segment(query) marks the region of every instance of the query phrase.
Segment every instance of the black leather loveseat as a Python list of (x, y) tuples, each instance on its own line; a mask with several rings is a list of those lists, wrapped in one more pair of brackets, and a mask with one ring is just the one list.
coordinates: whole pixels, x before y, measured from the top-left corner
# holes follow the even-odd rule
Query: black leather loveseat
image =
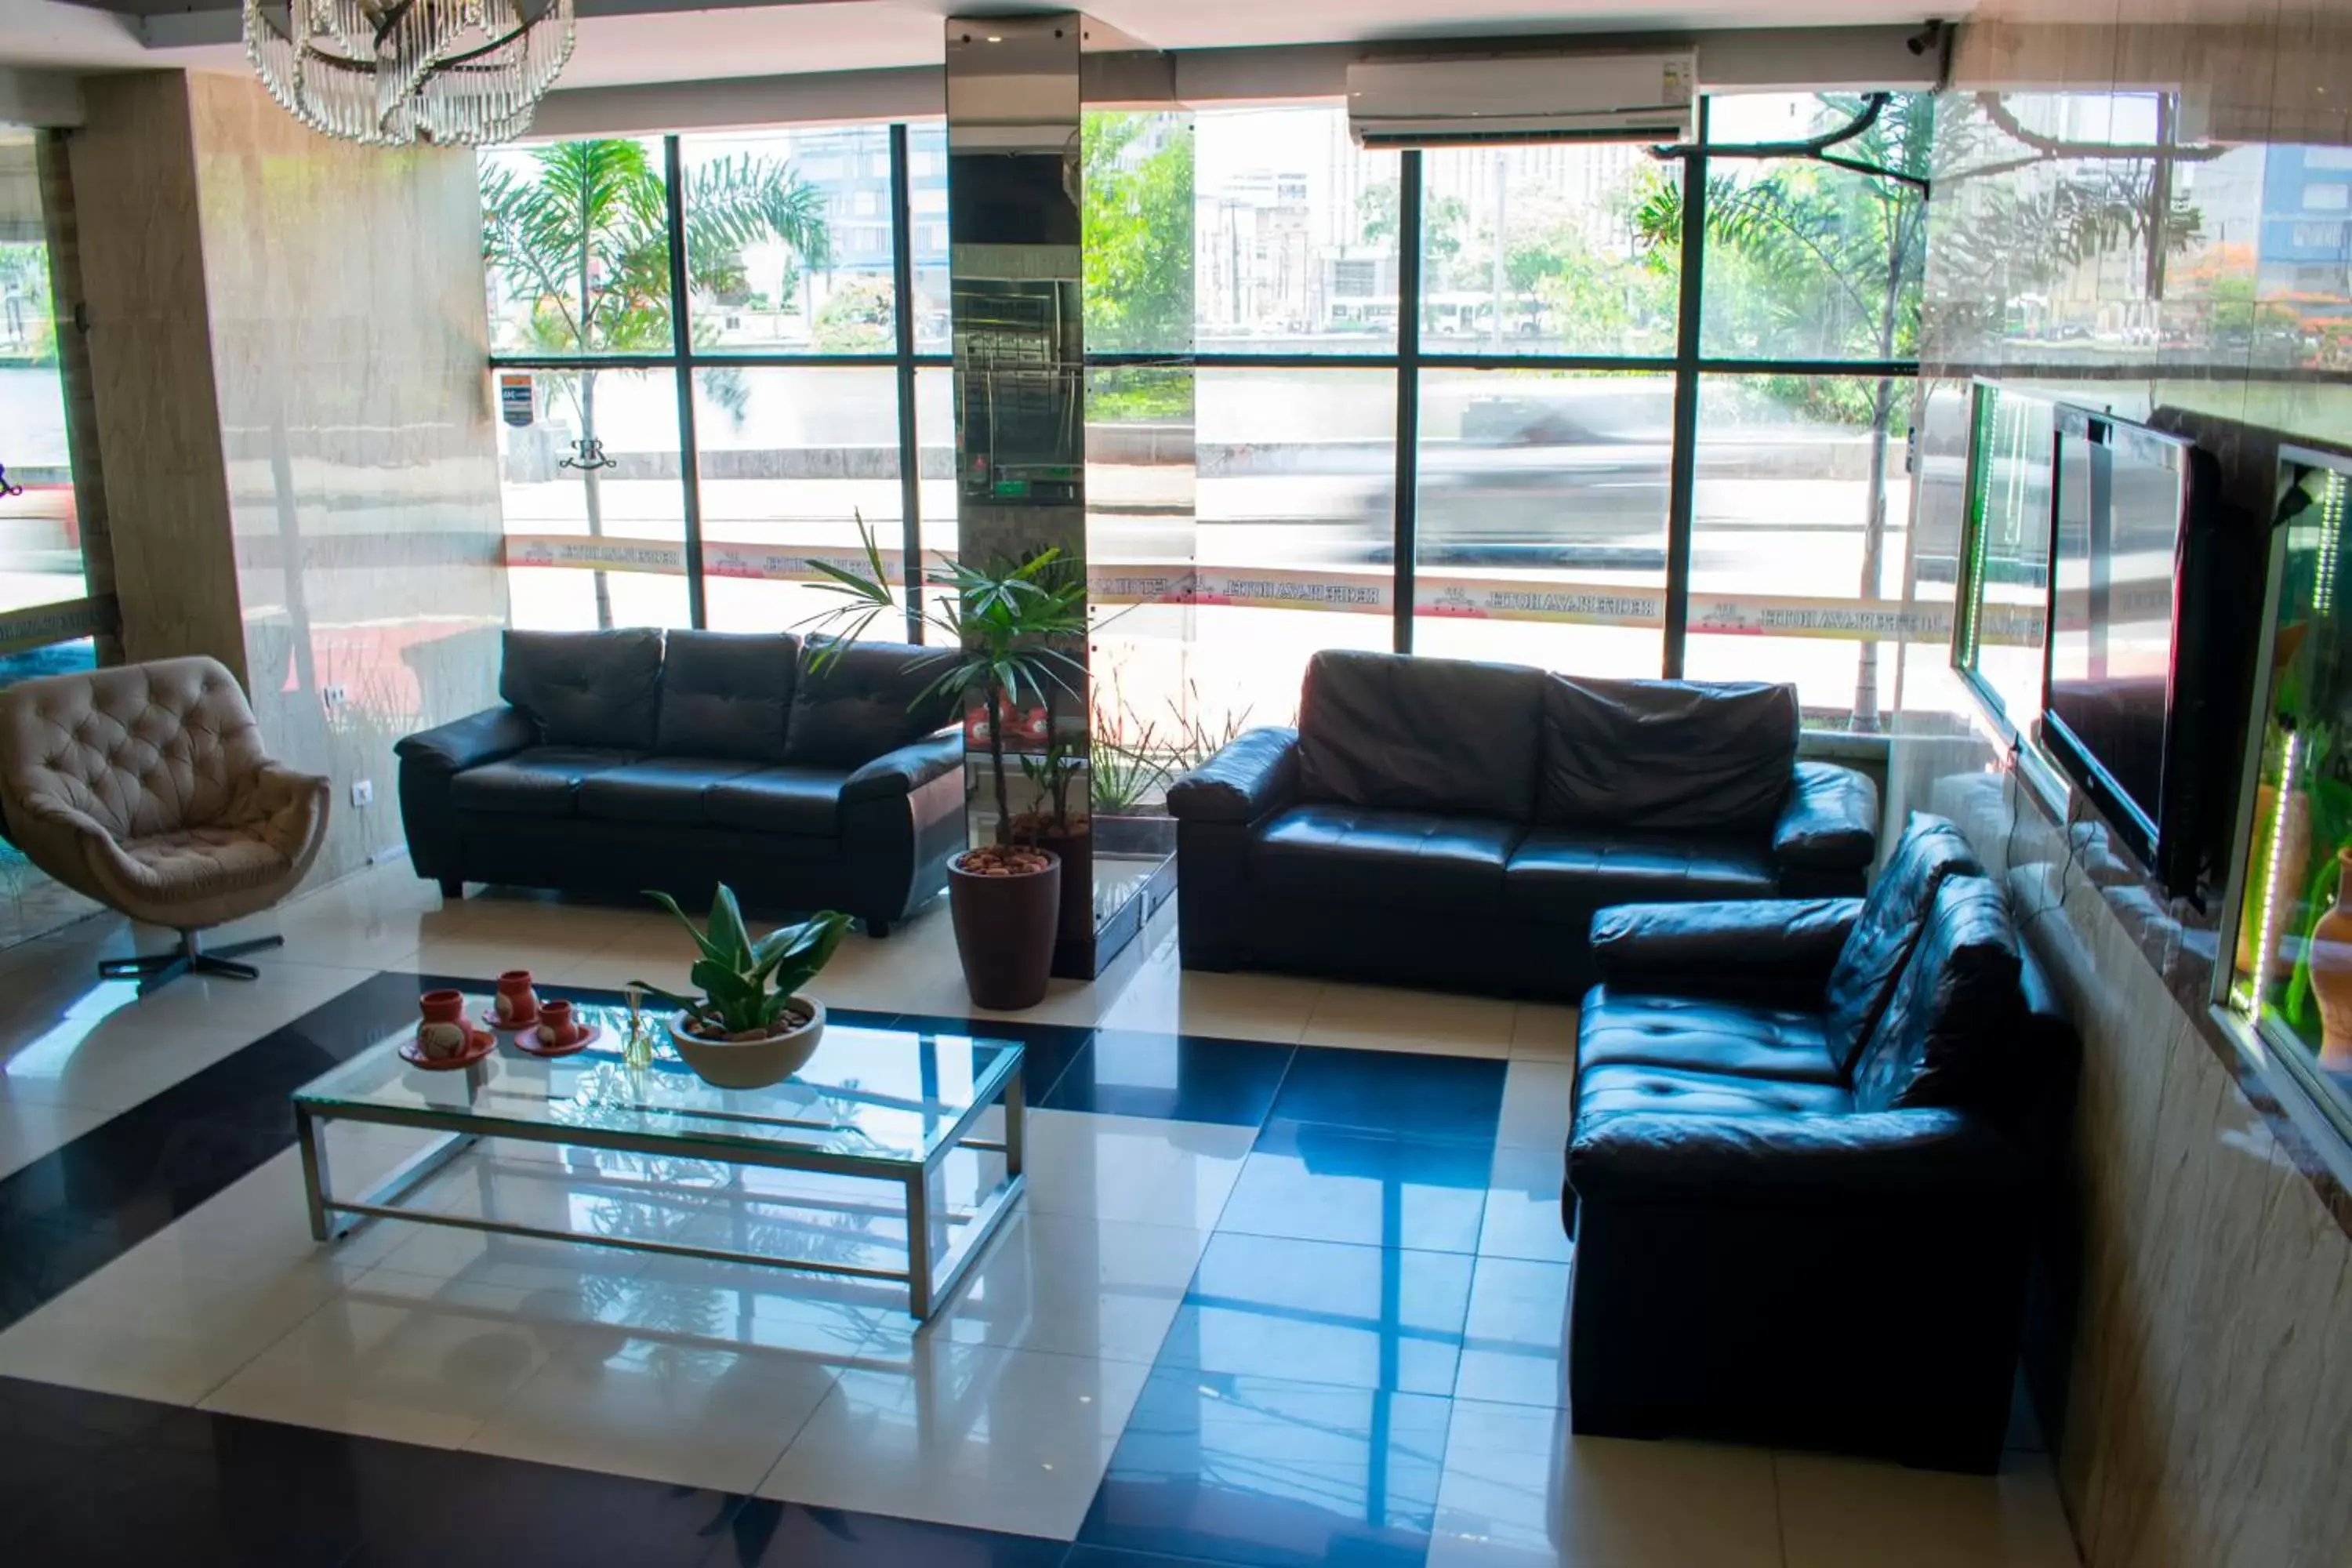
[(723, 879), (749, 904), (773, 910), (837, 908), (860, 917), (877, 936), (945, 886), (945, 861), (965, 845), (961, 733), (936, 733), (955, 716), (953, 697), (915, 701), (938, 673), (937, 651), (890, 644), (855, 644), (821, 667), (796, 636), (629, 629), (601, 633), (506, 633), (499, 691), (505, 704), (399, 742), (401, 805), (413, 863), (454, 897), (468, 880), (627, 895), (658, 888), (693, 904)]
[(1982, 1471), (1998, 1466), (2013, 1387), (2038, 1228), (2052, 1219), (2076, 1049), (2045, 985), (2017, 941), (2004, 899), (1949, 823), (1914, 816), (1869, 898), (1615, 908), (1595, 920), (1592, 947), (1603, 978), (1580, 1008), (1564, 1208), (1576, 1245), (1569, 1337), (1570, 1411), (1580, 1434), (1701, 1436), (1875, 1453), (1916, 1464)]
[(1573, 679), (1518, 666), (1328, 650), (1309, 660), (1297, 728), (1249, 731), (1169, 791), (1178, 826), (1181, 962), (1192, 969), (1271, 968), (1430, 986), (1575, 997), (1591, 982), (1586, 939), (1595, 911), (1620, 902), (1859, 893), (1875, 852), (1876, 791), (1866, 776), (1829, 763), (1797, 761), (1799, 710), (1790, 686)]

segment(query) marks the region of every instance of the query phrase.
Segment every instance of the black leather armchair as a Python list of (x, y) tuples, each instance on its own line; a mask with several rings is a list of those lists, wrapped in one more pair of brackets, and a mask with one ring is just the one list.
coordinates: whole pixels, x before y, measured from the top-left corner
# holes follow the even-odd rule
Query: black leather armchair
[(1570, 1324), (1570, 1405), (1577, 1432), (1620, 1436), (1704, 1436), (1875, 1453), (1922, 1465), (1979, 1471), (1997, 1468), (2011, 1401), (2036, 1231), (2053, 1201), (2074, 1043), (2040, 975), (2016, 942), (2002, 898), (1947, 822), (1915, 816), (1870, 899), (1624, 907), (1596, 919), (1593, 951), (1602, 977), (1581, 1008), (1564, 1211), (1577, 1247)]
[(505, 704), (399, 742), (401, 806), (414, 866), (454, 898), (469, 880), (628, 895), (651, 887), (696, 901), (723, 879), (752, 906), (772, 910), (845, 909), (879, 936), (944, 886), (946, 859), (964, 846), (962, 749), (959, 732), (935, 733), (952, 718), (953, 699), (923, 699), (937, 653), (900, 645), (858, 644), (822, 662), (794, 637), (638, 630), (575, 634), (508, 633), (499, 689)]
[(1297, 729), (1254, 729), (1171, 787), (1168, 805), (1178, 824), (1180, 943), (1188, 969), (1259, 967), (1447, 987), (1572, 998), (1591, 982), (1586, 937), (1596, 910), (1625, 901), (1859, 893), (1875, 851), (1877, 794), (1868, 778), (1835, 764), (1797, 761), (1798, 708), (1789, 686), (1580, 680), (1518, 667), (1328, 650), (1309, 661)]

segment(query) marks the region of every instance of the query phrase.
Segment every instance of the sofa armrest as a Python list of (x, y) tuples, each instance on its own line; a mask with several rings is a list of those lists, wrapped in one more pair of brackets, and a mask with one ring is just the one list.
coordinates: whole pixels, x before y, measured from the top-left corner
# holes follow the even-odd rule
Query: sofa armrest
[(1296, 794), (1297, 780), (1297, 731), (1290, 728), (1266, 727), (1245, 731), (1223, 747), (1210, 760), (1176, 781), (1168, 790), (1167, 804), (1171, 815), (1181, 821), (1247, 823), (1288, 804)]
[(395, 744), (395, 754), (404, 762), (450, 773), (502, 759), (536, 743), (538, 737), (535, 722), (520, 710), (503, 704), (433, 729), (404, 737)]
[(843, 802), (905, 796), (961, 766), (965, 753), (961, 729), (929, 736), (875, 757), (848, 773), (839, 795)]
[(1794, 765), (1794, 787), (1773, 829), (1773, 854), (1780, 866), (1812, 872), (1866, 871), (1875, 856), (1879, 804), (1876, 787), (1868, 777), (1850, 768), (1824, 762), (1802, 761)]
[(1568, 1182), (1580, 1203), (1651, 1204), (1681, 1207), (1863, 1210), (1899, 1206), (1925, 1199), (2001, 1201), (2021, 1195), (2033, 1170), (2028, 1154), (1980, 1116), (1944, 1110), (1904, 1110), (1873, 1113), (1718, 1117), (1645, 1111), (1610, 1112), (1579, 1122), (1568, 1150)]
[(1760, 992), (1800, 1004), (1818, 1001), (1863, 905), (1857, 898), (1619, 905), (1597, 911), (1591, 925), (1591, 952), (1601, 984), (1624, 993), (1758, 996)]

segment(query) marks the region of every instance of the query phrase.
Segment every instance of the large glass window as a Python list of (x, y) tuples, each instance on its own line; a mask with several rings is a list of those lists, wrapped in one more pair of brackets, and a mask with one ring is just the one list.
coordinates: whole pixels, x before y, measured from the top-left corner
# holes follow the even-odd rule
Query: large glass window
[(1700, 380), (1695, 463), (1690, 610), (1685, 673), (1695, 679), (1791, 680), (1810, 723), (1843, 728), (1853, 718), (1872, 729), (1893, 706), (1891, 680), (1881, 682), (1877, 637), (1899, 640), (1900, 578), (1911, 495), (1904, 437), (1913, 389), (1909, 378), (1815, 375), (1706, 375)]
[(667, 185), (662, 143), (647, 139), (598, 139), (486, 151), (480, 158), (486, 269), (493, 353), (574, 357), (608, 353), (667, 354), (673, 348)]
[(1611, 143), (1466, 148), (1422, 154), (1420, 343), (1424, 353), (1657, 355), (1673, 353), (1675, 335), (1676, 280), (1672, 268), (1656, 267), (1643, 242), (1644, 224), (1674, 203), (1675, 166), (1654, 160), (1634, 144)]
[[(902, 518), (897, 377), (891, 368), (709, 368), (694, 373), (708, 625), (722, 631), (779, 631), (805, 624), (841, 602), (812, 585), (805, 561), (813, 551), (844, 558), (858, 552), (860, 520), (898, 554)], [(905, 636), (904, 622), (872, 622), (867, 634), (896, 639)]]
[[(1927, 104), (1908, 95), (1772, 94), (1709, 100), (1701, 149), (1554, 145), (1367, 153), (1335, 105), (1087, 114), (1081, 127), (1090, 562), (1104, 723), (1169, 756), (1238, 724), (1288, 718), (1307, 657), (1322, 647), (1396, 647), (1599, 674), (1792, 680), (1811, 722), (1874, 726), (1895, 695), (1877, 681), (1878, 647), (1901, 637), (1923, 204), (1906, 176), (1927, 169)], [(789, 628), (825, 607), (808, 560), (853, 549), (862, 520), (901, 582), (921, 553), (956, 549), (945, 134), (939, 124), (792, 129), (494, 149), (480, 163), (517, 623)], [(1804, 140), (1870, 117), (1835, 153), (1862, 169), (1740, 148)], [(1929, 506), (1918, 558), (1927, 560), (1957, 509)]]
[[(1811, 159), (1711, 159), (1707, 202), (1701, 349), (1713, 356), (1816, 360), (1907, 358), (1915, 353), (1925, 255), (1926, 199), (1917, 187)], [(1867, 108), (1862, 94), (1760, 94), (1710, 99), (1707, 132), (1712, 142), (1753, 144), (1803, 140), (1851, 122)], [(1922, 177), (1928, 174), (1934, 107), (1932, 94), (1892, 94), (1868, 130), (1837, 148), (1837, 156)]]
[(0, 130), (0, 461), (13, 494), (0, 493), (0, 611), (80, 598), (87, 592), (68, 455), (48, 254), (32, 132)]
[[(501, 406), (508, 412), (499, 427), (502, 504), (509, 560), (511, 618), (519, 628), (568, 630), (633, 625), (689, 626), (676, 382), (670, 372), (607, 368), (499, 372)], [(514, 423), (523, 401), (517, 385), (528, 390), (530, 422)]]
[(1654, 677), (1660, 668), (1675, 389), (1672, 374), (1507, 370), (1427, 370), (1420, 373), (1413, 647), (1417, 651), (1522, 663), (1597, 677)]
[(887, 128), (862, 126), (771, 132), (686, 139), (682, 142), (683, 207), (695, 347), (723, 351), (888, 354), (895, 341), (895, 297), (889, 226), (870, 221), (870, 213), (887, 213), (892, 184)]
[(1194, 333), (1202, 353), (1388, 353), (1397, 342), (1401, 158), (1395, 153), (1365, 153), (1351, 145), (1343, 114), (1320, 107), (1205, 112), (1197, 117), (1194, 134)]

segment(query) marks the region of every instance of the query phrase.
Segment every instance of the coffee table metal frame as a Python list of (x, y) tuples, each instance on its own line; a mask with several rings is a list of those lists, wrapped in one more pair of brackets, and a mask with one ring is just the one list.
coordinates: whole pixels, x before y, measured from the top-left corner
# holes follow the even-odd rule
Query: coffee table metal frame
[[(974, 1100), (924, 1158), (856, 1154), (741, 1141), (719, 1141), (694, 1133), (667, 1134), (486, 1118), (435, 1109), (312, 1103), (295, 1094), (294, 1108), (311, 1234), (320, 1243), (339, 1240), (373, 1219), (392, 1218), (513, 1236), (594, 1244), (669, 1256), (906, 1283), (911, 1317), (925, 1321), (948, 1300), (1024, 1194), (1025, 1131), (1024, 1064), (1018, 1042), (995, 1042), (1012, 1054), (997, 1091)], [(577, 1146), (659, 1157), (687, 1157), (725, 1164), (846, 1176), (898, 1184), (906, 1193), (908, 1261), (903, 1270), (814, 1261), (722, 1248), (602, 1235), (406, 1207), (400, 1202), (485, 1137)], [(322, 1125), (334, 1121), (438, 1131), (447, 1136), (412, 1155), (357, 1197), (334, 1196)], [(944, 1160), (957, 1147), (1003, 1154), (1005, 1176), (968, 1215), (950, 1211), (938, 1184)], [(1000, 1142), (973, 1136), (971, 1130), (989, 1107), (1002, 1101), (1004, 1136)]]

